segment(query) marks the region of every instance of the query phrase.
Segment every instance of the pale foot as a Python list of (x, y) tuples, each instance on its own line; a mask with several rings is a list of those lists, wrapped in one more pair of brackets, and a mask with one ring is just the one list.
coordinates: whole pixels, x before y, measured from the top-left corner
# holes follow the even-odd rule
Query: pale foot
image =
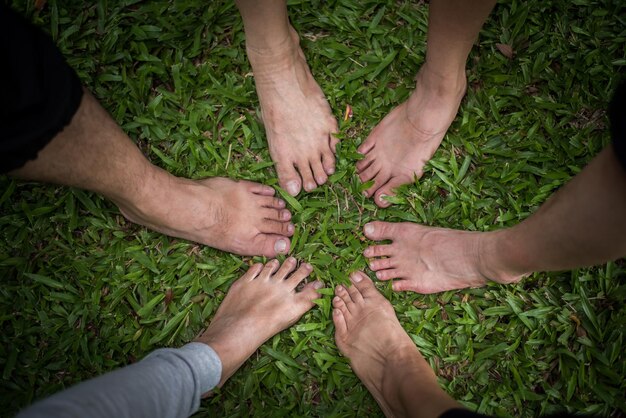
[(391, 305), (376, 289), (371, 280), (363, 272), (356, 272), (351, 275), (352, 287), (337, 286), (333, 303), (333, 320), (336, 328), (335, 337), (337, 345), (342, 354), (349, 358), (351, 367), (376, 400), (387, 417), (401, 416), (434, 417), (451, 408), (460, 407), (457, 403), (444, 393), (439, 387), (434, 373), (399, 322)]
[(272, 260), (265, 265), (255, 264), (238, 280), (232, 285), (207, 329), (196, 341), (207, 344), (216, 351), (222, 362), (222, 374), (220, 386), (269, 338), (295, 323), (306, 312), (314, 306), (313, 301), (321, 296), (316, 291), (324, 286), (321, 281), (307, 283), (299, 292), (295, 288), (312, 272), (312, 266), (304, 263), (294, 272), (297, 264), (295, 258), (288, 258), (281, 267), (277, 260)]
[(159, 169), (147, 182), (145, 193), (137, 198), (134, 204), (122, 204), (117, 202), (122, 214), (131, 221), (168, 235), (201, 243), (217, 249), (242, 255), (259, 255), (270, 257), (287, 253), (290, 247), (289, 237), (294, 234), (294, 225), (290, 222), (291, 214), (286, 208), (283, 200), (274, 197), (275, 191), (271, 187), (247, 181), (235, 181), (225, 178), (212, 178), (201, 180), (192, 180), (175, 177)]
[(392, 286), (395, 291), (412, 291), (426, 294), (458, 289), (483, 286), (489, 279), (502, 283), (510, 283), (518, 281), (523, 277), (524, 273), (511, 271), (499, 261), (498, 252), (504, 250), (498, 240), (501, 235), (501, 231), (489, 232), (470, 232), (424, 226), (412, 223), (391, 223), (378, 221), (366, 224), (364, 228), (365, 237), (376, 241), (391, 240), (391, 244), (376, 245), (369, 247), (363, 253), (370, 260), (370, 268), (376, 272), (376, 277), (380, 280), (400, 279), (394, 281)]
[(424, 166), (436, 151), (455, 116), (466, 88), (465, 74), (461, 73), (451, 79), (442, 79), (439, 75), (430, 73), (426, 63), (420, 70), (417, 77), (416, 88), (408, 100), (391, 111), (372, 131), (367, 139), (357, 150), (365, 157), (355, 165), (361, 182), (375, 181), (373, 185), (363, 193), (369, 197), (374, 196), (375, 203), (381, 207), (387, 207), (391, 204), (383, 198), (394, 195), (394, 189), (404, 184), (409, 184), (422, 176)]
[(254, 74), (263, 120), (266, 130), (270, 154), (276, 166), (280, 186), (293, 196), (297, 195), (303, 187), (307, 192), (325, 183), (328, 176), (335, 172), (335, 147), (338, 141), (333, 135), (338, 129), (337, 123), (321, 89), (313, 77), (300, 47), (297, 33), (290, 27), (290, 35), (281, 45), (270, 50), (247, 48), (247, 52)]

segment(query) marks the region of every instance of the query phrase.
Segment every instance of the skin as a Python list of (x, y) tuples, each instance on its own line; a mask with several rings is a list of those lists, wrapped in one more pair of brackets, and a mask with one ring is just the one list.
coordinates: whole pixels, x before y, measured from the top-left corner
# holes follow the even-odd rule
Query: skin
[(333, 302), (333, 321), (335, 325), (335, 337), (337, 345), (342, 354), (349, 358), (351, 367), (376, 400), (387, 417), (438, 417), (447, 410), (462, 407), (444, 392), (438, 385), (436, 376), (399, 322), (392, 306), (378, 291), (371, 280), (363, 272), (356, 272), (351, 275), (352, 286), (346, 288), (340, 285), (336, 287)]
[(168, 235), (201, 243), (218, 249), (243, 255), (260, 255), (272, 257), (279, 253), (287, 253), (290, 245), (289, 237), (293, 235), (294, 225), (290, 223), (291, 215), (284, 202), (274, 196), (275, 192), (271, 187), (247, 181), (235, 181), (224, 178), (193, 180), (176, 177), (150, 163), (90, 93), (85, 92), (78, 110), (71, 122), (39, 153), (37, 158), (9, 174), (22, 179), (41, 181), (85, 189), (101, 194), (114, 202), (125, 217), (132, 221)]
[(207, 344), (213, 348), (222, 361), (222, 375), (219, 386), (223, 385), (230, 376), (269, 338), (297, 322), (303, 314), (314, 306), (313, 301), (321, 296), (316, 291), (324, 286), (320, 281), (309, 282), (298, 292), (295, 288), (312, 272), (311, 264), (303, 263), (296, 269), (297, 261), (293, 258), (289, 258), (281, 265), (276, 259), (265, 264), (255, 264), (239, 279), (232, 285), (208, 328), (195, 341)]
[(434, 0), (430, 2), (427, 50), (425, 62), (416, 76), (416, 88), (408, 100), (391, 111), (373, 130), (358, 150), (365, 157), (355, 165), (361, 182), (374, 181), (373, 185), (363, 192), (365, 196), (373, 197), (376, 204), (381, 207), (387, 207), (391, 204), (383, 198), (394, 195), (394, 189), (404, 184), (409, 184), (422, 176), (424, 166), (438, 148), (457, 112), (466, 88), (465, 62), (484, 22), (495, 4), (494, 0), (467, 1), (459, 0)]
[(558, 191), (534, 214), (516, 226), (492, 232), (472, 232), (430, 227), (409, 223), (373, 222), (365, 225), (364, 232), (369, 239), (376, 241), (391, 240), (391, 244), (381, 244), (368, 247), (363, 254), (369, 258), (371, 268), (380, 280), (396, 279), (392, 288), (397, 291), (411, 290), (420, 293), (430, 293), (483, 285), (489, 280), (504, 283), (516, 282), (532, 272), (566, 270), (600, 264), (626, 255), (626, 223), (623, 216), (626, 211), (626, 173), (616, 156), (612, 146), (608, 146), (575, 177)]
[(238, 0), (236, 3), (242, 15), (246, 37), (246, 50), (254, 75), (263, 121), (265, 125), (270, 154), (275, 163), (280, 186), (294, 197), (302, 190), (311, 191), (325, 183), (329, 175), (333, 174), (335, 169), (335, 148), (338, 141), (333, 135), (339, 128), (322, 91), (312, 75), (300, 46), (298, 35), (289, 23), (285, 0)]

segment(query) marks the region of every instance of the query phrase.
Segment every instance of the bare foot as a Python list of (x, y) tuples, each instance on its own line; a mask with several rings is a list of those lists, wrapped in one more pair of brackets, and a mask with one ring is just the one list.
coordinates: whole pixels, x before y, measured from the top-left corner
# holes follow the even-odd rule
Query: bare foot
[(382, 208), (391, 205), (383, 197), (394, 195), (393, 189), (405, 184), (409, 184), (423, 175), (423, 167), (436, 151), (455, 116), (466, 88), (466, 75), (462, 73), (452, 80), (442, 80), (439, 75), (430, 73), (426, 64), (421, 69), (417, 76), (416, 89), (408, 100), (391, 111), (372, 131), (367, 139), (357, 150), (366, 156), (355, 165), (361, 182), (374, 180), (374, 184), (363, 193), (367, 196), (374, 196), (375, 203)]
[(364, 231), (367, 238), (377, 241), (392, 240), (391, 244), (377, 245), (368, 247), (363, 254), (370, 259), (370, 268), (376, 272), (376, 277), (380, 280), (401, 279), (394, 281), (392, 286), (395, 291), (412, 291), (426, 294), (470, 287), (483, 286), (489, 279), (502, 283), (512, 283), (520, 280), (524, 274), (510, 271), (497, 260), (498, 251), (502, 249), (498, 242), (499, 231), (483, 233), (428, 227), (412, 223), (391, 223), (378, 221), (365, 224)]
[(212, 178), (196, 181), (172, 176), (160, 169), (148, 187), (145, 196), (138, 197), (137, 202), (133, 205), (118, 204), (123, 215), (131, 221), (168, 235), (198, 242), (225, 251), (243, 255), (261, 255), (269, 257), (288, 252), (290, 247), (289, 237), (294, 234), (294, 225), (290, 222), (291, 214), (286, 208), (283, 200), (274, 197), (275, 191), (271, 187), (247, 181), (235, 181), (225, 178)]
[(337, 345), (342, 354), (349, 358), (352, 369), (374, 397), (387, 417), (396, 416), (438, 416), (448, 409), (460, 406), (439, 388), (435, 375), (399, 322), (391, 305), (377, 290), (371, 280), (363, 272), (356, 272), (351, 275), (352, 287), (337, 286), (333, 303), (333, 320), (336, 328), (335, 337)]
[(321, 281), (309, 282), (297, 293), (296, 288), (312, 271), (311, 265), (304, 263), (294, 272), (297, 264), (295, 258), (288, 258), (281, 267), (277, 260), (272, 260), (265, 265), (255, 264), (238, 280), (233, 284), (207, 329), (196, 341), (210, 345), (219, 356), (222, 362), (222, 374), (220, 386), (269, 338), (295, 323), (306, 312), (314, 306), (313, 301), (321, 296), (316, 291), (324, 286)]
[(290, 36), (277, 48), (266, 50), (247, 48), (247, 52), (253, 71), (271, 156), (276, 165), (280, 186), (293, 196), (297, 195), (303, 186), (306, 191), (310, 191), (325, 183), (328, 176), (335, 172), (335, 147), (338, 141), (332, 134), (338, 131), (337, 123), (321, 89), (313, 77), (300, 47), (297, 33), (290, 27)]

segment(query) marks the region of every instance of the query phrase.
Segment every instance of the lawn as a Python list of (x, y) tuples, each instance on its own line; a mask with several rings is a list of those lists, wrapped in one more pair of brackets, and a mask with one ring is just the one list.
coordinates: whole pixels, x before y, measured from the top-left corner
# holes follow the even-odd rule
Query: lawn
[[(605, 108), (626, 66), (626, 7), (620, 0), (509, 1), (497, 5), (468, 60), (469, 90), (455, 122), (420, 180), (403, 190), (392, 207), (382, 210), (360, 194), (363, 188), (355, 174), (356, 148), (385, 114), (408, 97), (417, 71), (424, 60), (428, 5), (420, 1), (294, 1), (288, 7), (314, 75), (326, 94), (341, 127), (338, 166), (328, 185), (288, 201), (297, 227), (291, 254), (314, 265), (314, 276), (328, 285), (322, 300), (294, 326), (269, 340), (219, 392), (203, 402), (199, 416), (382, 416), (381, 411), (335, 347), (330, 309), (330, 287), (345, 282), (350, 271), (368, 268), (361, 251), (369, 244), (361, 229), (370, 220), (408, 221), (483, 232), (513, 225), (526, 218), (609, 142)], [(113, 204), (90, 192), (41, 184), (19, 182), (0, 176), (0, 314), (2, 329), (0, 336), (0, 415), (12, 414), (32, 401), (80, 381), (138, 360), (157, 347), (183, 345), (207, 325), (231, 283), (256, 259), (232, 255), (150, 231), (126, 221)], [(245, 54), (242, 22), (232, 1), (99, 1), (50, 1), (39, 11), (30, 0), (15, 7), (52, 35), (82, 80), (154, 164), (178, 175), (196, 178), (218, 175), (278, 185), (267, 149), (253, 81)], [(425, 296), (412, 293), (394, 294), (386, 282), (377, 285), (393, 304), (404, 328), (437, 372), (442, 386), (469, 408), (493, 415), (533, 416), (565, 409), (617, 416), (626, 414), (626, 356), (623, 345), (626, 328), (626, 264), (620, 261), (590, 269), (536, 274), (516, 286), (489, 285), (483, 288)], [(353, 118), (343, 118), (347, 104), (353, 108)]]

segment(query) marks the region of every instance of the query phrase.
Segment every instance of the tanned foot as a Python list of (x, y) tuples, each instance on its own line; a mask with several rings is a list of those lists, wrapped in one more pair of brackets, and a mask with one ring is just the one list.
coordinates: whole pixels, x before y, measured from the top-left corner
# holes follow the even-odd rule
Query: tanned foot
[(441, 79), (439, 75), (431, 73), (425, 63), (417, 75), (416, 89), (407, 101), (394, 109), (374, 128), (367, 139), (357, 150), (365, 157), (355, 165), (361, 182), (375, 181), (373, 185), (363, 193), (367, 196), (373, 196), (376, 204), (381, 207), (387, 207), (391, 204), (384, 197), (394, 195), (394, 189), (404, 184), (409, 184), (422, 176), (424, 166), (436, 151), (455, 116), (466, 88), (466, 79), (463, 73), (452, 79)]
[(290, 237), (294, 232), (294, 225), (290, 222), (291, 214), (286, 208), (283, 200), (274, 197), (275, 191), (271, 187), (247, 181), (235, 181), (225, 178), (212, 178), (201, 180), (190, 180), (172, 176), (159, 169), (147, 182), (146, 193), (138, 197), (133, 205), (117, 203), (121, 212), (129, 220), (170, 236), (182, 238), (204, 244), (217, 249), (242, 255), (259, 255), (270, 257), (287, 253), (290, 247)]
[(489, 279), (502, 283), (512, 283), (520, 280), (524, 274), (510, 271), (498, 261), (498, 252), (503, 250), (498, 240), (501, 235), (499, 231), (486, 233), (462, 231), (424, 226), (412, 223), (390, 223), (377, 221), (365, 225), (364, 230), (365, 236), (374, 241), (391, 240), (391, 244), (376, 245), (369, 247), (363, 253), (370, 260), (370, 268), (376, 272), (376, 277), (380, 280), (396, 279), (392, 286), (395, 291), (412, 291), (426, 294), (458, 289), (483, 286)]
[(303, 187), (307, 192), (325, 183), (328, 176), (335, 172), (335, 147), (338, 141), (333, 135), (338, 129), (336, 121), (322, 91), (312, 75), (300, 47), (297, 33), (290, 27), (290, 35), (279, 47), (268, 50), (247, 48), (247, 52), (254, 74), (256, 86), (268, 140), (270, 154), (276, 165), (280, 186), (293, 196), (297, 195)]
[(349, 358), (351, 367), (376, 400), (387, 417), (405, 416), (418, 417), (438, 417), (443, 411), (460, 406), (440, 389), (434, 373), (399, 322), (391, 305), (376, 289), (371, 280), (363, 272), (356, 272), (351, 275), (352, 287), (337, 286), (333, 303), (333, 320), (336, 328), (335, 337), (337, 345), (342, 354)]
[(311, 265), (304, 263), (296, 270), (296, 259), (288, 258), (281, 267), (277, 260), (272, 260), (265, 265), (255, 264), (237, 281), (231, 287), (207, 329), (196, 341), (210, 345), (220, 357), (222, 364), (222, 374), (220, 386), (269, 338), (297, 322), (302, 315), (314, 306), (313, 301), (321, 296), (316, 291), (324, 286), (321, 281), (307, 283), (299, 292), (295, 288), (312, 272)]

